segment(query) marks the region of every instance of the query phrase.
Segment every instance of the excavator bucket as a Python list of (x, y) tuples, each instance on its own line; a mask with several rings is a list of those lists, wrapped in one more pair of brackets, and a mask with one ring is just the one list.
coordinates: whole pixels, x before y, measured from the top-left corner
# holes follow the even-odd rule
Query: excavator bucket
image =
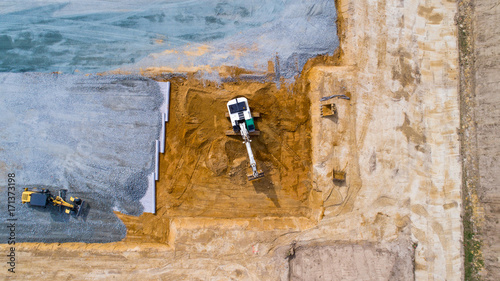
[(254, 174), (247, 175), (249, 181), (253, 181), (261, 178), (264, 177), (264, 172), (260, 172), (256, 175), (252, 175)]

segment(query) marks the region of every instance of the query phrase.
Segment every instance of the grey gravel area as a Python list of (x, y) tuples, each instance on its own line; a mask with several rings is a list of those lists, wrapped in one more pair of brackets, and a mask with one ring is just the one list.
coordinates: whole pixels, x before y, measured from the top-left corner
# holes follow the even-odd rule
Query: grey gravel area
[[(152, 66), (172, 68), (234, 66), (257, 72), (267, 72), (269, 60), (275, 62), (276, 82), (282, 78), (291, 79), (299, 73), (307, 60), (319, 54), (332, 54), (339, 44), (336, 28), (336, 12), (335, 1), (327, 0), (263, 0), (245, 1), (206, 0), (190, 1), (179, 0), (161, 1), (137, 0), (104, 1), (94, 0), (45, 0), (41, 1), (0, 1), (0, 72), (44, 72), (61, 71), (65, 73), (92, 73), (120, 69), (134, 73)], [(204, 78), (219, 80), (219, 75), (211, 71), (203, 74)]]
[[(126, 235), (126, 228), (114, 214), (114, 210), (133, 215), (140, 215), (144, 209), (139, 201), (144, 195), (148, 186), (147, 175), (154, 170), (155, 140), (159, 138), (161, 127), (160, 107), (164, 98), (156, 81), (134, 76), (83, 76), (29, 73), (25, 74), (0, 74), (0, 221), (5, 223), (8, 217), (7, 202), (7, 173), (15, 173), (16, 187), (16, 241), (63, 242), (77, 241), (86, 242), (107, 242), (120, 240)], [(23, 187), (46, 187), (55, 194), (61, 189), (68, 189), (67, 197), (77, 196), (87, 201), (88, 207), (84, 215), (78, 219), (59, 212), (57, 207), (43, 209), (20, 204)], [(0, 243), (6, 243), (9, 233), (6, 227), (0, 229)]]

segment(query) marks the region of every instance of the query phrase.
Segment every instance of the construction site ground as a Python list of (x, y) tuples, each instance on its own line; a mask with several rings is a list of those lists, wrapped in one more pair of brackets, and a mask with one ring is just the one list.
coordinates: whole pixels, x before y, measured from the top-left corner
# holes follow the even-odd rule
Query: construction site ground
[[(160, 173), (157, 185), (157, 213), (134, 217), (115, 212), (127, 228), (127, 237), (118, 243), (23, 243), (16, 245), (16, 274), (8, 275), (9, 280), (45, 279), (140, 280), (461, 280), (464, 276), (462, 208), (461, 116), (459, 50), (456, 2), (431, 0), (396, 1), (338, 0), (337, 4), (340, 47), (336, 55), (310, 59), (295, 82), (278, 86), (272, 64), (265, 80), (249, 81), (241, 70), (231, 69), (231, 81), (217, 83), (200, 79), (196, 73), (179, 76), (150, 69), (142, 74), (159, 81), (172, 81), (170, 116), (166, 131), (166, 147), (160, 161)], [(258, 182), (246, 182), (248, 163), (243, 144), (238, 136), (225, 136), (230, 124), (225, 115), (225, 102), (237, 96), (246, 96), (253, 111), (262, 113), (255, 123), (261, 135), (252, 137), (257, 164), (267, 175)], [(320, 98), (342, 93), (351, 99), (332, 99), (338, 112), (332, 116), (322, 117)], [(487, 189), (482, 197), (494, 215), (496, 203), (493, 189)], [(495, 270), (495, 247), (492, 252), (485, 251), (491, 270)], [(486, 121), (498, 117), (487, 110), (476, 117)], [(495, 163), (480, 162), (493, 179)], [(335, 171), (345, 171), (346, 180), (334, 180)], [(494, 234), (495, 220), (492, 214), (486, 228)], [(496, 244), (492, 233), (486, 243)], [(9, 245), (0, 245), (1, 252), (7, 252)], [(492, 83), (497, 83), (497, 76), (491, 75)]]

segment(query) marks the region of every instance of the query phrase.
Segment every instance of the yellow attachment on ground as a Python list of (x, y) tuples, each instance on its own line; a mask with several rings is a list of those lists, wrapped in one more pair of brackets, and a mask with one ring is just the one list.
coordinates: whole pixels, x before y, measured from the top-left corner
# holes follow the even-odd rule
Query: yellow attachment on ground
[(73, 209), (74, 207), (75, 206), (63, 200), (60, 196), (56, 196), (53, 200), (54, 201), (52, 201), (54, 205), (59, 205)]

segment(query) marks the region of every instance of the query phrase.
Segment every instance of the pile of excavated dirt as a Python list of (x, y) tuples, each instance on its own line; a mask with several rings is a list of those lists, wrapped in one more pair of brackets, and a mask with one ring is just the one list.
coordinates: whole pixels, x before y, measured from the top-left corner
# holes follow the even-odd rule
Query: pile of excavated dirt
[[(310, 179), (311, 163), (311, 142), (310, 101), (305, 93), (284, 87), (278, 89), (275, 83), (238, 81), (225, 83), (218, 85), (193, 79), (180, 79), (172, 81), (169, 122), (166, 127), (165, 154), (160, 156), (160, 178), (157, 184), (157, 212), (160, 216), (183, 217), (242, 218), (276, 216), (291, 216), (310, 217), (312, 209), (319, 206), (311, 197), (312, 184)], [(250, 173), (248, 156), (241, 136), (227, 136), (226, 131), (231, 130), (230, 120), (225, 115), (227, 111), (226, 103), (231, 99), (242, 96), (248, 98), (251, 111), (261, 115), (255, 119), (256, 128), (260, 131), (260, 135), (251, 137), (251, 142), (258, 168), (265, 172), (265, 177), (256, 181), (249, 182), (246, 175)]]

